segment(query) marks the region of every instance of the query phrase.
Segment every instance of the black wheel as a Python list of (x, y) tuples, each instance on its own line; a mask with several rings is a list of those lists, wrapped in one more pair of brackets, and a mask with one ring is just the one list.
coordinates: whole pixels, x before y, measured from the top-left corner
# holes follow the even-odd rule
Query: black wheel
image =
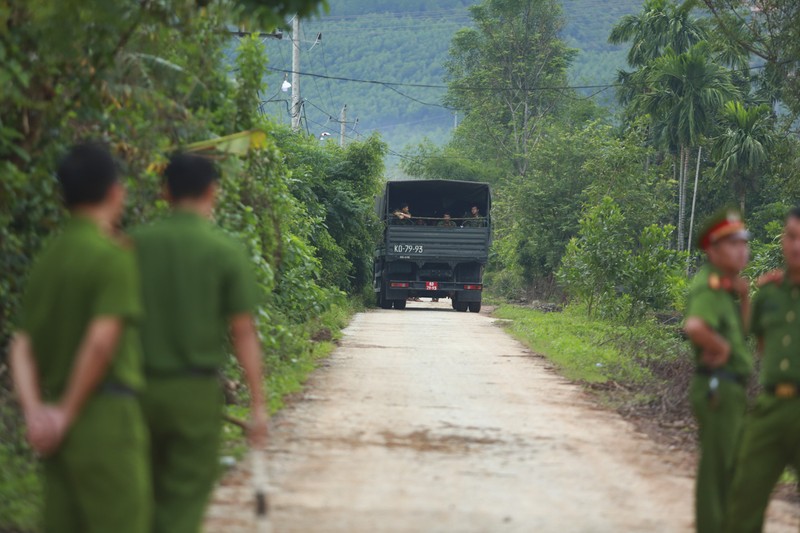
[(407, 301), (405, 300), (394, 300), (394, 308), (398, 310), (402, 310), (406, 308)]
[(469, 311), (473, 313), (479, 313), (481, 309), (481, 302), (479, 301), (477, 302), (469, 302), (468, 305)]
[(459, 312), (466, 312), (468, 308), (468, 303), (464, 302), (456, 302), (454, 305), (455, 310)]
[(383, 309), (392, 309), (392, 301), (387, 299), (385, 296), (385, 289), (383, 285), (379, 293), (378, 300), (378, 305)]

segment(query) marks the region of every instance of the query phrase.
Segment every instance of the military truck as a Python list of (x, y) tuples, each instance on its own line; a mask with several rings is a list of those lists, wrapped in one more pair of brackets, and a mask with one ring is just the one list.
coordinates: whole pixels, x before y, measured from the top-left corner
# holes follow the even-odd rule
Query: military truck
[(453, 308), (458, 311), (480, 312), (483, 285), (482, 277), (491, 241), (491, 190), (487, 183), (446, 180), (403, 180), (387, 182), (383, 192), (376, 200), (376, 211), (383, 224), (383, 238), (376, 250), (374, 258), (374, 289), (379, 307), (386, 309), (404, 309), (410, 297), (450, 298)]

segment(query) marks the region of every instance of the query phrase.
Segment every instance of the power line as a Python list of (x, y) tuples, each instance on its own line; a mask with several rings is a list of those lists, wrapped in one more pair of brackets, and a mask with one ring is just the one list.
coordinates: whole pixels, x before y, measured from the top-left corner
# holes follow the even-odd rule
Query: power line
[[(572, 85), (540, 86), (535, 86), (522, 89), (512, 87), (494, 86), (461, 86), (455, 85), (411, 83), (353, 78), (341, 76), (332, 76), (318, 73), (306, 72), (300, 72), (300, 76), (306, 76), (348, 82), (378, 85), (389, 87), (406, 87), (436, 89), (453, 89), (471, 91), (519, 91), (528, 92), (552, 90), (556, 91), (573, 90), (606, 89), (625, 85), (619, 82), (604, 84)], [(766, 68), (768, 64), (764, 64), (743, 69), (730, 69), (731, 72), (737, 72), (752, 71)], [(272, 67), (270, 70), (283, 73), (294, 74), (292, 70), (281, 69)], [(425, 105), (438, 105), (428, 103)], [(781, 63), (788, 63), (788, 60)]]
[(408, 99), (423, 105), (443, 108), (451, 111), (455, 111), (456, 109), (442, 104), (436, 103), (432, 103), (423, 101), (411, 96), (404, 93), (394, 87), (390, 85), (382, 85), (385, 87)]
[[(431, 88), (432, 89), (446, 89), (455, 88), (461, 90), (486, 91), (519, 91), (520, 89), (509, 87), (485, 86), (458, 86), (452, 87), (448, 85), (440, 84), (428, 84), (374, 80), (351, 78), (340, 76), (331, 76), (317, 73), (305, 72), (300, 72), (300, 76), (307, 76), (340, 81), (396, 87)], [(556, 90), (601, 89), (620, 86), (623, 84), (615, 83), (610, 84), (583, 85), (543, 86), (530, 87), (523, 90), (527, 92), (533, 91)], [(271, 67), (269, 69), (277, 72), (293, 74), (293, 71)]]

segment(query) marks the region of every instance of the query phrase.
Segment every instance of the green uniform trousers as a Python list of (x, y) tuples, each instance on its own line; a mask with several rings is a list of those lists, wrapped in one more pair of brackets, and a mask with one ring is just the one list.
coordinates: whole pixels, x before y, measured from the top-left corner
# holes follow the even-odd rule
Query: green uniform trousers
[(720, 379), (715, 401), (709, 398), (709, 376), (696, 375), (691, 382), (689, 394), (693, 412), (699, 427), (700, 456), (696, 484), (695, 514), (696, 522), (697, 533), (718, 533), (723, 531), (723, 522), (727, 509), (727, 503), (733, 480), (734, 470), (746, 412), (746, 393), (744, 387), (732, 381)]
[(151, 519), (151, 494), (150, 471), (147, 464), (147, 438), (140, 407), (135, 397), (101, 392), (89, 398), (58, 451), (44, 460), (44, 531), (48, 533), (144, 533), (149, 532)]
[(763, 393), (758, 399), (749, 419), (744, 434), (731, 498), (727, 531), (761, 533), (765, 514), (771, 493), (786, 466), (791, 465), (800, 473), (800, 398), (788, 399), (779, 399)]
[(158, 377), (148, 376), (146, 390), (142, 396), (142, 405), (151, 438), (153, 493), (155, 501), (152, 533), (197, 533), (200, 529), (206, 505), (219, 472), (219, 454), (222, 420), (222, 395), (217, 378), (204, 376)]

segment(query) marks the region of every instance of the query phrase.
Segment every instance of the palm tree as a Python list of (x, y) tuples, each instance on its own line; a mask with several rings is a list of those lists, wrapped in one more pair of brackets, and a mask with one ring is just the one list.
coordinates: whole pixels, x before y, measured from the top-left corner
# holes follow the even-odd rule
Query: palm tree
[(709, 133), (714, 123), (715, 116), (724, 103), (737, 95), (737, 91), (731, 80), (731, 72), (713, 61), (708, 42), (702, 41), (683, 53), (678, 53), (668, 48), (662, 57), (657, 58), (648, 65), (647, 79), (648, 91), (635, 96), (632, 102), (633, 109), (650, 115), (653, 122), (653, 132), (657, 143), (666, 147), (673, 146), (679, 149), (679, 202), (678, 227), (678, 249), (683, 250), (686, 186), (691, 148), (699, 146), (701, 138)]
[(715, 170), (718, 176), (730, 179), (740, 205), (740, 211), (744, 213), (747, 190), (754, 185), (759, 171), (768, 158), (769, 152), (776, 138), (772, 122), (771, 107), (765, 104), (748, 107), (738, 101), (731, 101), (726, 103), (720, 117), (720, 124), (724, 130), (714, 139), (713, 153), (717, 162)]
[(639, 14), (625, 16), (613, 27), (608, 40), (613, 44), (632, 43), (627, 58), (628, 64), (634, 68), (641, 68), (654, 59), (663, 55), (668, 48), (679, 53), (685, 52), (699, 42), (707, 39), (708, 31), (706, 25), (700, 20), (690, 16), (691, 7), (688, 3), (678, 7), (668, 0), (647, 0)]
[(647, 85), (641, 79), (647, 75), (648, 65), (655, 59), (662, 56), (668, 48), (679, 53), (687, 52), (692, 46), (708, 38), (708, 29), (703, 21), (690, 16), (691, 7), (687, 5), (679, 7), (667, 0), (646, 0), (640, 13), (623, 17), (612, 29), (608, 39), (611, 44), (631, 43), (627, 58), (628, 65), (634, 69), (630, 72), (623, 70), (618, 71), (617, 82), (621, 84), (618, 96), (621, 103), (626, 106), (637, 93), (644, 91)]

